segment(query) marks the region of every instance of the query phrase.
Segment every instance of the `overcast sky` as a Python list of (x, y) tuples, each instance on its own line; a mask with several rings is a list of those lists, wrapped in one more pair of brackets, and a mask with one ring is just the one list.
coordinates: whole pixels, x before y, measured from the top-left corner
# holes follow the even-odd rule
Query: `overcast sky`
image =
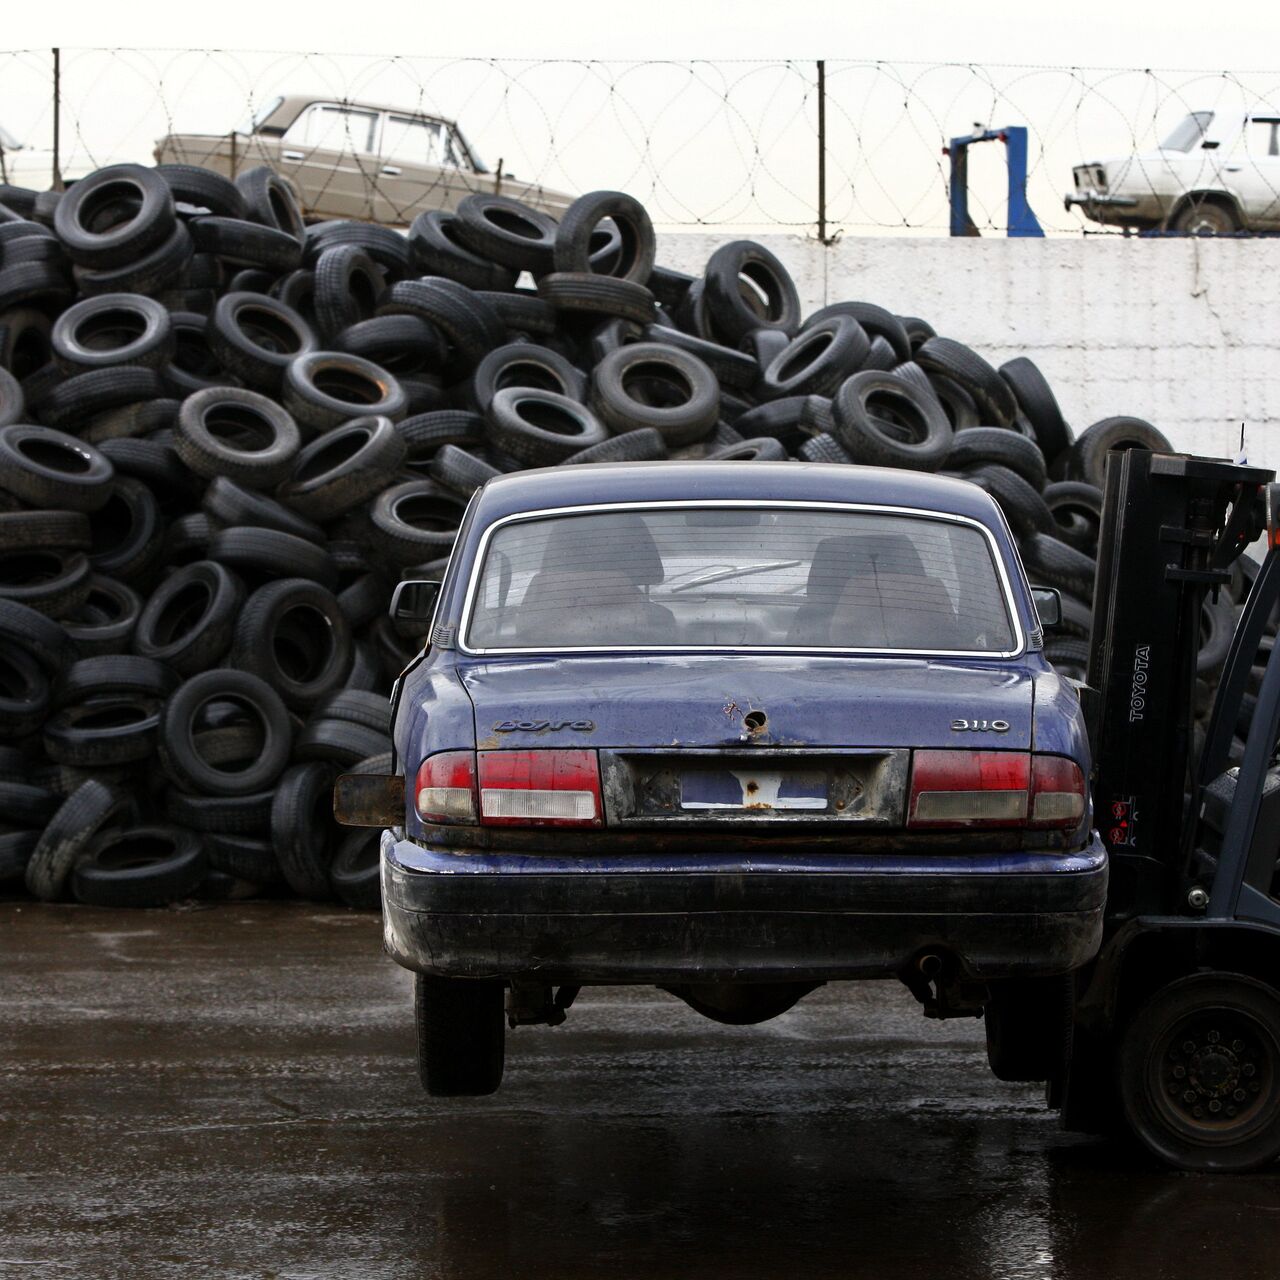
[(207, 47), (509, 57), (690, 58), (828, 57), (1052, 63), (1056, 65), (1257, 68), (1280, 62), (1280, 5), (1264, 0), (1240, 0), (1221, 8), (1195, 0), (1166, 0), (1150, 5), (1094, 0), (973, 5), (957, 0), (667, 0), (425, 0), (216, 0), (56, 0), (48, 5), (12, 2), (5, 4), (2, 43), (11, 48), (57, 44), (162, 47)]

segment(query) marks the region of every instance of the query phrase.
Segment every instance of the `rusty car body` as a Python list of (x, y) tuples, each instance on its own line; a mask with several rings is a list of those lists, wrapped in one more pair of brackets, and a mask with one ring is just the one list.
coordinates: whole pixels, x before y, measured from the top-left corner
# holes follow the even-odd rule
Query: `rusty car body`
[(935, 1011), (982, 1005), (984, 983), (1066, 973), (1089, 961), (1099, 945), (1108, 863), (1091, 819), (1088, 740), (1076, 689), (1045, 661), (1036, 605), (1000, 509), (973, 484), (918, 473), (789, 463), (674, 462), (561, 468), (495, 477), (472, 499), (436, 602), (427, 647), (398, 683), (393, 734), (403, 777), (381, 844), (386, 948), (419, 976), (420, 1036), (433, 998), (461, 1009), (470, 991), (505, 989), (511, 1021), (557, 1021), (582, 983), (655, 983), (721, 1021), (760, 1021), (826, 980), (899, 976)]
[(406, 227), (418, 213), (435, 209), (452, 211), (467, 194), (479, 192), (509, 196), (557, 217), (573, 197), (498, 170), (491, 173), (455, 121), (412, 108), (311, 94), (278, 95), (264, 104), (243, 128), (216, 135), (170, 133), (156, 142), (156, 162), (200, 165), (231, 177), (257, 165), (268, 165), (292, 183), (307, 217), (359, 219)]

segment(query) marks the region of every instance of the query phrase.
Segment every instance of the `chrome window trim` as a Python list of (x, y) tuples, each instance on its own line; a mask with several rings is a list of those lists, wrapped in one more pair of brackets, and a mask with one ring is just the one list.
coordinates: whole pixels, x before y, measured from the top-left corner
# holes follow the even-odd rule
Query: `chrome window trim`
[[(993, 531), (980, 520), (960, 514), (881, 504), (826, 502), (801, 500), (703, 499), (681, 499), (590, 504), (538, 509), (509, 514), (488, 525), (480, 539), (470, 574), (458, 630), (458, 652), (475, 657), (572, 654), (743, 652), (754, 654), (818, 654), (871, 656), (1006, 659), (1023, 656), (1028, 644), (1006, 565)], [(727, 508), (825, 510), (899, 516), (958, 524), (978, 530), (986, 539), (993, 560), (1017, 646), (1009, 651), (875, 648), (854, 648), (830, 646), (741, 646), (709, 645), (583, 646), (499, 648), (472, 648), (468, 640), (473, 609), (490, 541), (498, 531), (513, 523), (552, 517), (634, 510)]]

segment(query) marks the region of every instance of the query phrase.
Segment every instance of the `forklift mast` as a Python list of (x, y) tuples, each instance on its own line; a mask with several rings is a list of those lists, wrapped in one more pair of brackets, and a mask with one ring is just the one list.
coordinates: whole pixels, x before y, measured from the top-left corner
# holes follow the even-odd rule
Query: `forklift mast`
[[(1231, 580), (1230, 565), (1266, 527), (1266, 501), (1274, 472), (1217, 460), (1133, 450), (1109, 458), (1100, 535), (1086, 701), (1094, 740), (1096, 820), (1112, 862), (1107, 916), (1113, 924), (1136, 916), (1161, 915), (1181, 910), (1190, 884), (1195, 822), (1185, 805), (1191, 764), (1197, 654), (1201, 643), (1201, 611), (1206, 596)], [(1203, 765), (1223, 770), (1235, 712), (1211, 725)], [(1227, 664), (1227, 685), (1235, 678), (1244, 686), (1249, 660)], [(1232, 701), (1226, 688), (1218, 696), (1219, 709)]]

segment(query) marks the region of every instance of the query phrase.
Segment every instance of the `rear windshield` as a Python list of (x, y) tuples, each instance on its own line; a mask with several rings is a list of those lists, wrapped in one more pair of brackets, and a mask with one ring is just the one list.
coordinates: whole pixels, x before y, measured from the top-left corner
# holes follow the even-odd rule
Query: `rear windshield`
[(1188, 152), (1198, 143), (1213, 119), (1213, 112), (1193, 112), (1184, 118), (1161, 145), (1161, 149)]
[(793, 508), (648, 507), (536, 518), (504, 524), (490, 539), (471, 598), (464, 645), (471, 650), (687, 648), (822, 648), (921, 652), (1011, 653), (1016, 646), (1006, 592), (997, 573), (990, 540), (973, 525), (921, 515)]

